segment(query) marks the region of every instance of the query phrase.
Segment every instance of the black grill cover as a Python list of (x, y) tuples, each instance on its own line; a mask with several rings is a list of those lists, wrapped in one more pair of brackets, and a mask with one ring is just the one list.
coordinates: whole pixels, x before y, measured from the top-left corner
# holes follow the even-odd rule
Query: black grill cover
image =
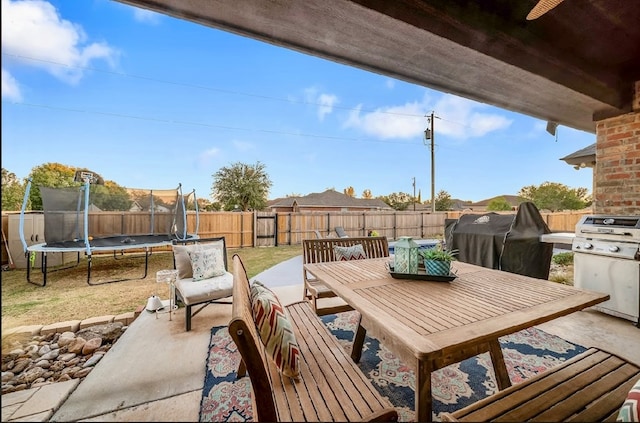
[(456, 220), (448, 219), (445, 223), (445, 241), (448, 248), (458, 250), (458, 260), (469, 263), (491, 268), (542, 279), (548, 279), (551, 259), (553, 252), (553, 244), (541, 242), (540, 235), (551, 232), (534, 204), (530, 202), (521, 203), (516, 214), (499, 214), (495, 213), (477, 214), (465, 214)]

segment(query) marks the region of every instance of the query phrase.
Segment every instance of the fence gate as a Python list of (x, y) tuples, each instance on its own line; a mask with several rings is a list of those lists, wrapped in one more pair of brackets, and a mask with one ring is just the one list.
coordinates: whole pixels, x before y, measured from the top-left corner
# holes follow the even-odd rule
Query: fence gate
[(278, 246), (277, 235), (277, 213), (264, 213), (256, 212), (256, 239), (255, 246)]

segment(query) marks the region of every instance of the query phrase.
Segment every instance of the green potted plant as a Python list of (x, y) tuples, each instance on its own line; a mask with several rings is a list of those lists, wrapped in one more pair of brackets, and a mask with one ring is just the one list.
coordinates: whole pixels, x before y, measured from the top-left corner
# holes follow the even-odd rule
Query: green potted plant
[(459, 250), (447, 250), (443, 248), (441, 244), (440, 244), (432, 248), (424, 249), (420, 249), (418, 253), (424, 261), (424, 263), (427, 274), (433, 275), (446, 276), (450, 275), (451, 262), (456, 260), (456, 256)]

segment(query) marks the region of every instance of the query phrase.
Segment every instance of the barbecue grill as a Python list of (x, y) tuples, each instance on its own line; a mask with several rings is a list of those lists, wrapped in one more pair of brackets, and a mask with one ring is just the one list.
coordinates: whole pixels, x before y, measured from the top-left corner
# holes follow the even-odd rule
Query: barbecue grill
[(576, 226), (575, 237), (572, 243), (572, 250), (574, 254), (574, 287), (602, 292), (610, 294), (610, 300), (593, 307), (603, 312), (633, 321), (640, 329), (640, 216), (623, 216), (587, 215), (582, 217)]
[(500, 214), (492, 212), (484, 214), (462, 214), (458, 220), (447, 220), (445, 230), (445, 242), (448, 249), (458, 250), (457, 260), (477, 265), (541, 279), (548, 279), (553, 250), (553, 246), (540, 241), (541, 235), (550, 233), (549, 229), (537, 208), (532, 202), (524, 202), (519, 205), (517, 214)]

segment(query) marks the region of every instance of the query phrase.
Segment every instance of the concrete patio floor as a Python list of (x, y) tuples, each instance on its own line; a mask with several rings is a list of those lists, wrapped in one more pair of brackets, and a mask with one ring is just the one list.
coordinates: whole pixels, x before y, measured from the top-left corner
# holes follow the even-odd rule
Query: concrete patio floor
[[(2, 421), (198, 421), (201, 396), (205, 374), (205, 366), (212, 327), (229, 324), (231, 305), (210, 305), (192, 319), (192, 331), (185, 332), (184, 309), (179, 309), (169, 321), (169, 315), (144, 312), (136, 319), (109, 352), (82, 382), (71, 381), (4, 395), (2, 399)], [(640, 330), (630, 322), (592, 310), (586, 310), (537, 326), (543, 330), (586, 347), (600, 347), (640, 364)], [(283, 303), (298, 301), (302, 296), (301, 257), (295, 257), (255, 277), (272, 287)]]

